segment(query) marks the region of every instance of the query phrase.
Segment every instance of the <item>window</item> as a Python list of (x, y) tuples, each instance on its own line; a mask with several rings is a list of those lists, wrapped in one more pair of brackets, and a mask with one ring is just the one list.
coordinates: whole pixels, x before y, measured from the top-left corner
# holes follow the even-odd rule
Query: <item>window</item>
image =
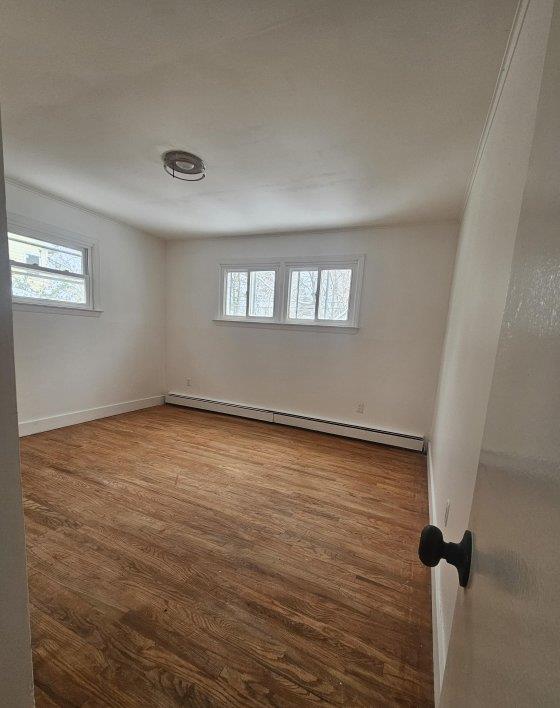
[(348, 327), (356, 328), (364, 256), (343, 258), (321, 258), (312, 262), (297, 260), (237, 265), (220, 265), (220, 307), (217, 320), (246, 321), (293, 325), (310, 325)]
[(315, 320), (315, 305), (318, 276), (318, 270), (300, 269), (294, 269), (291, 271), (290, 284), (290, 290), (288, 312), (288, 318), (294, 320)]
[(93, 302), (91, 276), (91, 248), (68, 242), (56, 242), (14, 232), (10, 230), (8, 236), (12, 286), (12, 298), (14, 302), (86, 309), (93, 309)]
[(224, 313), (225, 317), (249, 319), (251, 318), (264, 319), (274, 318), (276, 272), (275, 268), (267, 269), (225, 269), (225, 290)]
[(288, 313), (288, 321), (347, 322), (349, 318), (351, 298), (352, 268), (335, 268), (331, 267), (311, 269), (295, 267), (291, 268)]

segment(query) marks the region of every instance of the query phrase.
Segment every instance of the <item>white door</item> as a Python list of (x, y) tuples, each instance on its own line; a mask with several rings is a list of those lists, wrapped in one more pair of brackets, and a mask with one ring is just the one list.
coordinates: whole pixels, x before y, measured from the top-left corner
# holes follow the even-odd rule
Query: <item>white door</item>
[(3, 168), (0, 148), (0, 705), (12, 708), (26, 708), (33, 705), (33, 689), (28, 611), (25, 545), (19, 464), (19, 449), (15, 387), (10, 278), (7, 239)]
[(474, 553), (469, 588), (458, 593), (440, 704), (446, 707), (482, 706), (486, 708), (560, 706), (560, 4), (557, 0), (547, 50), (530, 164), (517, 236), (505, 314), (503, 320), (469, 526), (474, 535)]

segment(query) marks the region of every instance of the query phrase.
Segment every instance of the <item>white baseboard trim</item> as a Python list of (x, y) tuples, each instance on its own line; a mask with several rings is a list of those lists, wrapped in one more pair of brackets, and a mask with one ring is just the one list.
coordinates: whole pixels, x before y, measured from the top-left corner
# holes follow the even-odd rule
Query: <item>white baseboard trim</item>
[(350, 424), (343, 423), (244, 405), (240, 404), (173, 393), (165, 395), (165, 401), (170, 404), (222, 413), (296, 427), (378, 443), (419, 451), (423, 451), (424, 443), (424, 437), (397, 432), (381, 430)]
[[(431, 590), (432, 612), (433, 658), (434, 688), (434, 701), (436, 708), (439, 704), (445, 666), (445, 642), (443, 634), (443, 624), (441, 591), (441, 568), (439, 565), (431, 568)], [(435, 486), (432, 463), (431, 446), (428, 441), (427, 448), (427, 463), (429, 510), (429, 519), (431, 524), (438, 526), (437, 511), (435, 500)]]
[(19, 422), (19, 433), (20, 437), (68, 426), (106, 417), (163, 404), (165, 396), (161, 395), (136, 400), (102, 406), (58, 415), (24, 421)]

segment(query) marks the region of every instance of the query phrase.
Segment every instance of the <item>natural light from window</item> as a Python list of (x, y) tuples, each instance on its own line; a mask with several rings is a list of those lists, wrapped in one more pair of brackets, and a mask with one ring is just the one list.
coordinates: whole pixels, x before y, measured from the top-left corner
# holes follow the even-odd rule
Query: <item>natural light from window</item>
[[(291, 274), (289, 307), (288, 316), (290, 320), (313, 320), (344, 321), (348, 319), (352, 274), (352, 269), (337, 269), (297, 270), (293, 269)], [(321, 283), (318, 288), (319, 278)]]
[(319, 320), (330, 320), (339, 321), (348, 319), (348, 315), (350, 296), (352, 273), (352, 269), (323, 269), (321, 272), (321, 279), (319, 293), (318, 311), (317, 316)]
[(275, 278), (276, 274), (274, 270), (250, 271), (249, 288), (249, 316), (268, 318), (273, 317), (274, 311)]
[(316, 261), (279, 261), (253, 266), (248, 263), (238, 266), (221, 265), (221, 302), (218, 319), (293, 325), (313, 325), (356, 328), (364, 256), (351, 256), (346, 258), (319, 257)]
[(274, 313), (275, 282), (276, 270), (253, 270), (249, 271), (227, 271), (226, 281), (225, 314), (230, 317), (241, 317), (272, 318)]
[(289, 307), (289, 313), (288, 315), (290, 319), (309, 320), (315, 319), (315, 304), (318, 276), (318, 270), (293, 270), (291, 277)]
[(80, 306), (87, 306), (89, 299), (87, 249), (71, 247), (8, 232), (12, 285), (12, 296), (15, 301), (26, 302), (34, 302)]

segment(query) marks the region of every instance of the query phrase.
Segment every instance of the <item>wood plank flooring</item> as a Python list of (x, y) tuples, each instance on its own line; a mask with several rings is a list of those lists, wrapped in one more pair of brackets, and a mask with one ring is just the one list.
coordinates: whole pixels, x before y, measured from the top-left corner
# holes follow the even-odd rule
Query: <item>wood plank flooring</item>
[(36, 699), (38, 706), (167, 706), (432, 705), (432, 674), (429, 575), (416, 558), (419, 531), (427, 521), (426, 459), (419, 454), (302, 430), (204, 412), (161, 406), (27, 437), (21, 440), (22, 470), (25, 502)]

